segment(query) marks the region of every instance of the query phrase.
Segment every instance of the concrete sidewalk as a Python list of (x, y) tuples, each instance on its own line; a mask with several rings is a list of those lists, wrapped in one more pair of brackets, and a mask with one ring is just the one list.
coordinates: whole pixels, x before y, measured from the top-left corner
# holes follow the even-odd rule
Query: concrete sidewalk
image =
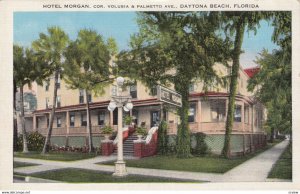
[(268, 150), (245, 162), (225, 173), (220, 179), (216, 179), (216, 181), (221, 182), (261, 182), (266, 181), (269, 173), (272, 169), (273, 166), (279, 158), (287, 146), (288, 146), (289, 142), (290, 141), (286, 140), (276, 145)]
[[(140, 168), (126, 167), (129, 174), (164, 177), (180, 179), (185, 179), (198, 181), (219, 182), (235, 182), (233, 181), (243, 182), (256, 181), (254, 182), (266, 181), (269, 172), (271, 171), (272, 167), (276, 162), (289, 143), (288, 141), (283, 141), (270, 149), (247, 161), (229, 171), (224, 174), (209, 173), (189, 172), (169, 170), (151, 169)], [(14, 173), (15, 172), (21, 173), (29, 175), (38, 172), (61, 169), (66, 168), (76, 168), (100, 171), (110, 172), (114, 173), (114, 166), (103, 165), (99, 165), (95, 163), (110, 161), (115, 161), (117, 156), (110, 156), (106, 157), (100, 156), (94, 158), (77, 161), (65, 162), (59, 161), (41, 160), (25, 158), (14, 158), (14, 161), (23, 162), (27, 162), (31, 163), (40, 164), (40, 166), (35, 166), (23, 167), (14, 169)], [(132, 157), (125, 157), (125, 159), (137, 159)]]

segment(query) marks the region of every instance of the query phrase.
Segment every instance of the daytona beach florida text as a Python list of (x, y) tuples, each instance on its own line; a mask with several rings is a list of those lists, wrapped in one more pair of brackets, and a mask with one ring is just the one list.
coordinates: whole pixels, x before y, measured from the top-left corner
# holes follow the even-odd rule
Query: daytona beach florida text
[(259, 4), (180, 4), (179, 7), (178, 7), (174, 5), (156, 5), (152, 4), (138, 5), (109, 5), (105, 6), (100, 4), (95, 5), (83, 4), (62, 4), (64, 5), (56, 4), (45, 4), (44, 3), (43, 8), (54, 8), (58, 9), (63, 8), (103, 8), (122, 9), (132, 8), (143, 9), (153, 9), (174, 8), (190, 9), (199, 8), (209, 8), (214, 9), (235, 8), (248, 8), (252, 9), (259, 8)]
[(236, 8), (259, 8), (259, 5), (257, 4), (233, 4), (233, 6), (230, 4), (208, 4), (210, 5), (204, 4), (180, 4), (180, 8), (190, 8), (188, 9), (195, 8), (233, 8), (231, 7)]

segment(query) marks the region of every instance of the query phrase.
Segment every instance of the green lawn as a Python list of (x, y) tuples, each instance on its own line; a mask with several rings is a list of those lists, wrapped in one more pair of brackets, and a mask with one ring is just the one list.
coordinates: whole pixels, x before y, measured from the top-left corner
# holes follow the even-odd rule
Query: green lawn
[(21, 152), (16, 152), (18, 153), (14, 153), (14, 157), (30, 158), (39, 159), (49, 160), (66, 161), (72, 161), (91, 158), (92, 158), (98, 155), (93, 154), (85, 153), (67, 152), (49, 152), (48, 154), (42, 155), (41, 156), (40, 152), (30, 152), (25, 154)]
[[(95, 171), (89, 170), (70, 168), (66, 169), (51, 171), (32, 174), (29, 176), (40, 178), (54, 180), (71, 183), (133, 183), (154, 182), (152, 183), (159, 182), (171, 182), (169, 183), (176, 182), (198, 182), (200, 181), (188, 180), (173, 179), (167, 178), (155, 177), (136, 175), (129, 175), (125, 177), (116, 177), (112, 176), (112, 173)], [(16, 173), (15, 175), (19, 176), (23, 174)]]
[(288, 179), (292, 180), (292, 148), (291, 144), (290, 144), (283, 153), (280, 157), (271, 171), (268, 176), (268, 178)]
[(37, 164), (22, 162), (15, 162), (14, 160), (13, 165), (14, 168), (24, 167), (31, 166), (35, 166), (39, 164)]
[[(214, 157), (196, 157), (184, 159), (178, 158), (175, 156), (155, 156), (151, 157), (148, 157), (137, 160), (126, 160), (126, 166), (131, 167), (145, 168), (158, 169), (172, 170), (185, 171), (197, 172), (218, 173), (223, 173), (231, 169), (241, 163), (245, 161), (245, 159), (232, 159), (230, 160), (222, 158)], [(104, 164), (113, 165), (113, 162), (104, 163)]]
[[(256, 152), (243, 157), (235, 158), (231, 159), (227, 159), (216, 156), (193, 157), (184, 159), (178, 158), (175, 156), (165, 156), (157, 155), (155, 156), (142, 158), (138, 160), (126, 160), (126, 166), (131, 167), (143, 168), (158, 169), (172, 170), (183, 171), (197, 172), (214, 173), (224, 173), (240, 164), (277, 144), (279, 142), (275, 142)], [(114, 162), (110, 161), (111, 162), (99, 163), (98, 164), (114, 165)]]

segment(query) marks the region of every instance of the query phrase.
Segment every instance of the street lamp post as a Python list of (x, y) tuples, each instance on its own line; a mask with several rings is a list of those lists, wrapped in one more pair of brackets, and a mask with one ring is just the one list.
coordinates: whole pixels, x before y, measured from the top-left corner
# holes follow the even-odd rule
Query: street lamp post
[(115, 172), (112, 174), (115, 176), (126, 176), (127, 174), (126, 167), (125, 163), (123, 159), (123, 132), (122, 128), (123, 124), (122, 125), (123, 113), (123, 109), (122, 111), (123, 107), (125, 111), (130, 111), (133, 107), (133, 106), (131, 102), (131, 97), (130, 95), (124, 96), (122, 94), (122, 86), (124, 82), (124, 78), (122, 77), (118, 77), (116, 81), (117, 81), (117, 94), (112, 96), (112, 99), (109, 104), (108, 109), (110, 111), (114, 111), (115, 108), (118, 108), (118, 126), (117, 141), (118, 153), (117, 160), (115, 163)]

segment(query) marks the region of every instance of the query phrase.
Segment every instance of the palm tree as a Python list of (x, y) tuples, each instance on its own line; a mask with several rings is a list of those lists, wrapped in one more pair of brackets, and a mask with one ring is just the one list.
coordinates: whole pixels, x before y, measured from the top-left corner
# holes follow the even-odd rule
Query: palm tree
[[(27, 84), (30, 86), (32, 82), (36, 80), (38, 76), (36, 65), (35, 61), (34, 63), (33, 51), (29, 49), (27, 49), (24, 51), (23, 47), (17, 46), (19, 45), (14, 45), (13, 48), (13, 53), (14, 57), (13, 62), (14, 68), (13, 72), (14, 78), (14, 84), (16, 88), (19, 87), (20, 91), (20, 108), (21, 116), (20, 114), (21, 120), (21, 128), (23, 136), (23, 153), (27, 153), (28, 151), (27, 138), (25, 126), (24, 109), (23, 90), (23, 86)], [(14, 108), (16, 108), (15, 105), (14, 103)], [(15, 97), (15, 92), (14, 95)]]
[(14, 124), (13, 129), (13, 149), (14, 151), (18, 150), (17, 141), (18, 137), (17, 124), (16, 106), (16, 98), (17, 88), (15, 78), (13, 81), (13, 105), (14, 113), (13, 126)]
[(65, 73), (66, 75), (65, 79), (67, 83), (71, 89), (82, 89), (85, 91), (86, 99), (87, 127), (89, 135), (89, 152), (93, 152), (92, 133), (92, 129), (90, 111), (90, 96), (92, 92), (96, 94), (100, 94), (103, 92), (103, 88), (109, 83), (111, 79), (109, 78), (110, 74), (109, 60), (110, 60), (110, 47), (112, 39), (108, 39), (108, 43), (105, 43), (101, 35), (97, 34), (97, 32), (92, 30), (83, 29), (79, 31), (77, 39), (69, 45), (66, 57)]
[(56, 27), (48, 27), (48, 34), (40, 33), (39, 38), (32, 43), (32, 46), (35, 51), (37, 56), (41, 58), (42, 62), (47, 63), (48, 67), (46, 71), (42, 72), (46, 75), (54, 75), (54, 84), (53, 99), (52, 104), (53, 104), (51, 112), (48, 130), (44, 146), (42, 152), (44, 154), (49, 151), (49, 145), (52, 132), (53, 123), (54, 119), (56, 105), (58, 80), (59, 76), (62, 77), (62, 66), (64, 62), (64, 54), (66, 50), (69, 40), (68, 36), (60, 27), (54, 26)]

